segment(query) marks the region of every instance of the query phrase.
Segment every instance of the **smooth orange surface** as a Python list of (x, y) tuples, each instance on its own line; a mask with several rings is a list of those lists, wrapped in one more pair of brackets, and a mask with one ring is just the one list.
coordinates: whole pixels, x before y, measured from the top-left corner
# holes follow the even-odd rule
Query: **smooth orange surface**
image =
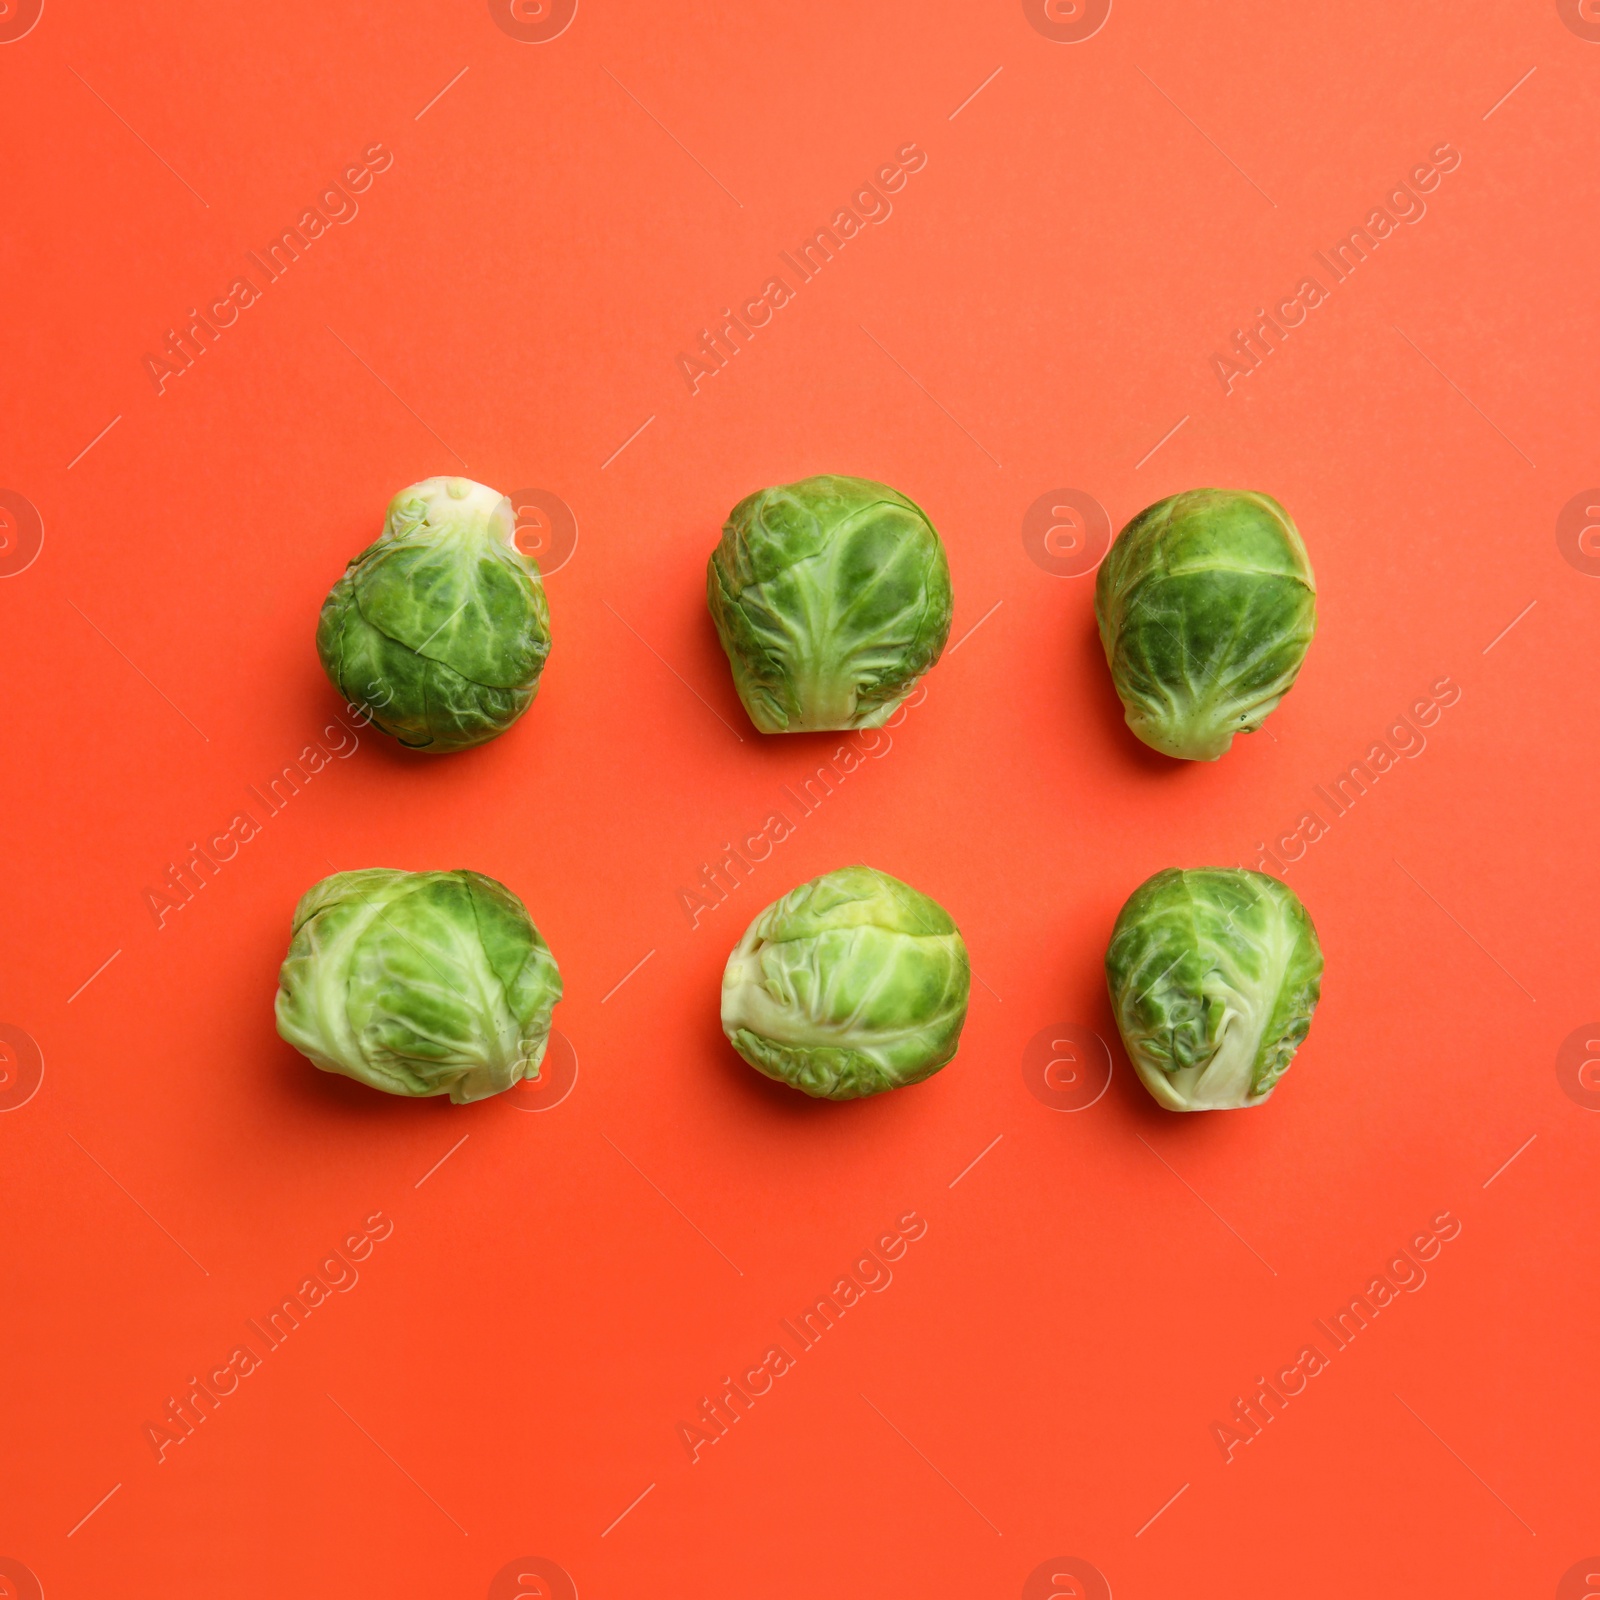
[[(0, 129), (5, 181), (0, 672), (7, 714), (0, 1043), (0, 1595), (17, 1596), (907, 1597), (1585, 1595), (1599, 1545), (1594, 1206), (1600, 1197), (1600, 876), (1594, 821), (1600, 537), (1593, 151), (1600, 106), (1600, 16), (1589, 2), (1179, 6), (1120, 0), (1098, 30), (1090, 3), (580, 5), (570, 21), (535, 4), (78, 6), (17, 0), (0, 14)], [(317, 1073), (274, 1035), (271, 999), (296, 897), (332, 867), (477, 867), (524, 896), (564, 972), (558, 1054), (578, 1075), (560, 1104), (401, 1102)], [(831, 737), (760, 738), (743, 716), (703, 604), (704, 559), (742, 494), (821, 470), (883, 478), (924, 504), (947, 541), (957, 596), (952, 647), (876, 754)], [(533, 711), (491, 747), (430, 761), (341, 728), (311, 644), (319, 602), (400, 486), (446, 471), (514, 490), (550, 550), (554, 651)], [(1297, 518), (1320, 579), (1320, 630), (1298, 685), (1268, 725), (1214, 766), (1167, 763), (1128, 734), (1099, 652), (1078, 538), (1196, 483), (1265, 489)], [(931, 1083), (855, 1105), (815, 1104), (755, 1076), (722, 1041), (716, 1007), (725, 953), (761, 906), (807, 876), (860, 859), (910, 880), (953, 912), (980, 975), (960, 1056)], [(1185, 1119), (1156, 1109), (1115, 1041), (1100, 959), (1122, 899), (1160, 866), (1256, 862), (1267, 845), (1313, 913), (1327, 953), (1326, 995), (1305, 1049), (1267, 1107)], [(778, 277), (795, 292), (746, 347), (692, 390), (679, 358)], [(1213, 358), (1311, 276), (1326, 297), (1228, 393)], [(147, 891), (243, 812), (260, 828), (159, 928)], [(794, 1363), (695, 1461), (682, 1425), (779, 1345)], [(695, 926), (681, 894), (778, 811), (796, 826)], [(1216, 1430), (1261, 1379), (1290, 1386), (1307, 1346), (1326, 1364), (1229, 1460)], [(194, 308), (226, 320), (231, 325), (159, 394), (147, 363)], [(151, 1428), (194, 1378), (228, 1384), (235, 1388), (159, 1462)], [(806, 283), (781, 257), (848, 206), (877, 215)], [(850, 1273), (859, 1297), (809, 1350), (784, 1327)], [(275, 283), (250, 260), (316, 205), (328, 222)], [(1384, 205), (1393, 227), (1340, 282), (1317, 259)], [(1392, 762), (1341, 815), (1321, 794), (1381, 740)], [(322, 764), (272, 816), (254, 794), (316, 744)], [(1391, 1298), (1342, 1350), (1320, 1328), (1356, 1295)], [(252, 1327), (297, 1293), (322, 1298), (272, 1350)], [(808, 816), (782, 797), (831, 761), (842, 778)]]

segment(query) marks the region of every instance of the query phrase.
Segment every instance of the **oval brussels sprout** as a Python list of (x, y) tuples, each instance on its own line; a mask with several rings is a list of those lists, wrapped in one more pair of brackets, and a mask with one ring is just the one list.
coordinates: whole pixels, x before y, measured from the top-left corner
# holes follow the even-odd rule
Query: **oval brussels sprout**
[(941, 539), (924, 513), (909, 498), (880, 483), (846, 476), (819, 476), (749, 495), (732, 510), (707, 569), (708, 604), (744, 706), (756, 727), (765, 733), (880, 727), (938, 658), (948, 637), (952, 608), (950, 575)]
[(1145, 509), (1123, 528), (1097, 574), (1095, 608), (1100, 637), (1129, 726), (1142, 741), (1166, 755), (1193, 760), (1216, 760), (1229, 749), (1234, 734), (1256, 730), (1294, 683), (1316, 627), (1315, 582), (1303, 542), (1285, 510), (1266, 494), (1199, 488), (1172, 496)]
[(723, 978), (721, 1013), (723, 1030), (739, 1054), (760, 1072), (815, 1097), (841, 1100), (861, 1097), (921, 1081), (941, 1069), (954, 1057), (967, 1011), (970, 977), (966, 947), (951, 918), (936, 902), (889, 875), (859, 864), (828, 873), (789, 892), (760, 913), (730, 955)]
[(549, 613), (539, 571), (514, 545), (515, 514), (507, 497), (465, 478), (435, 477), (406, 488), (390, 502), (381, 538), (353, 559), (322, 605), (316, 644), (325, 671), (346, 700), (370, 713), (377, 725), (407, 747), (441, 753), (481, 744), (507, 730), (531, 705), (550, 647)]
[(325, 1071), (340, 1073), (392, 1094), (419, 1097), (446, 1095), (456, 1104), (485, 1099), (539, 1073), (562, 984), (554, 959), (519, 898), (491, 877), (468, 871), (414, 872), (381, 868), (336, 873), (308, 889), (294, 911), (291, 945), (280, 972), (275, 1014), (279, 1035)]
[(1277, 879), (1246, 869), (1170, 869), (1157, 873), (1135, 891), (1118, 915), (1105, 959), (1108, 986), (1120, 1033), (1138, 1074), (1154, 1098), (1166, 1109), (1185, 1112), (1259, 1105), (1269, 1096), (1307, 1034), (1320, 994), (1324, 960), (1313, 924), (1299, 898)]

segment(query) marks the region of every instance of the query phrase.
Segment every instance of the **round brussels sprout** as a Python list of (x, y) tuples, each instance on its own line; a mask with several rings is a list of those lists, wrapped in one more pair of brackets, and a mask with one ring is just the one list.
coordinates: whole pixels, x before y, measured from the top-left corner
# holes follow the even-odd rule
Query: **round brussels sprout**
[(1306, 1037), (1320, 994), (1324, 960), (1314, 927), (1300, 899), (1279, 880), (1245, 868), (1159, 871), (1136, 890), (1118, 915), (1104, 963), (1117, 1024), (1132, 1062), (1149, 1092), (1166, 1110), (1185, 1111), (1247, 1107), (1265, 1101)]
[(1316, 627), (1316, 584), (1302, 540), (1284, 509), (1266, 494), (1198, 488), (1167, 498), (1139, 513), (1119, 534), (1097, 575), (1095, 609), (1102, 643), (1129, 726), (1144, 743), (1171, 757), (1214, 761), (1228, 750), (1234, 734), (1256, 730), (1294, 683)]
[(336, 873), (308, 889), (294, 911), (291, 945), (280, 972), (276, 1012), (278, 1034), (323, 1070), (346, 1075), (391, 1094), (419, 1097), (447, 1095), (458, 1104), (484, 1099), (539, 1073), (562, 984), (554, 959), (519, 898), (491, 877), (468, 871), (413, 872), (381, 868)]
[(756, 727), (766, 733), (872, 728), (881, 726), (939, 657), (948, 635), (953, 607), (950, 577), (942, 541), (925, 514), (909, 498), (880, 483), (846, 476), (819, 476), (749, 495), (733, 509), (707, 567), (708, 604), (744, 706)]
[(760, 913), (730, 955), (723, 978), (721, 1013), (723, 1030), (739, 1054), (760, 1072), (817, 1098), (853, 1099), (918, 1082), (943, 1068), (955, 1055), (968, 1004), (970, 976), (966, 947), (951, 918), (933, 900), (887, 874), (859, 864), (828, 873), (789, 892)]
[(515, 514), (507, 497), (465, 478), (435, 477), (406, 488), (390, 502), (381, 538), (352, 560), (322, 606), (316, 644), (324, 669), (342, 695), (406, 747), (442, 753), (481, 744), (507, 730), (531, 705), (550, 647), (549, 615), (539, 570), (514, 544)]

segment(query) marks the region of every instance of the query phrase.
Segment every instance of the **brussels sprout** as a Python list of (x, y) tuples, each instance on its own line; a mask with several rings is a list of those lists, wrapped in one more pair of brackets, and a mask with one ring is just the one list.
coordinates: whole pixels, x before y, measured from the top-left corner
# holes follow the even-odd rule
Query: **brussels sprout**
[(1136, 890), (1118, 915), (1104, 963), (1116, 1020), (1130, 1058), (1149, 1092), (1166, 1110), (1185, 1111), (1246, 1107), (1266, 1100), (1306, 1036), (1320, 995), (1324, 960), (1313, 924), (1298, 897), (1279, 880), (1245, 868), (1159, 871)]
[(323, 604), (316, 643), (325, 671), (347, 701), (368, 711), (378, 726), (408, 747), (441, 753), (478, 745), (506, 731), (531, 705), (550, 647), (549, 613), (537, 565), (514, 548), (515, 514), (507, 497), (467, 479), (436, 477), (411, 486), (391, 501), (381, 537), (352, 561)]
[(733, 509), (707, 567), (708, 604), (744, 706), (758, 730), (767, 733), (881, 727), (938, 658), (948, 637), (952, 608), (951, 582), (942, 541), (925, 514), (909, 498), (882, 484), (849, 476), (819, 476), (749, 495)]
[(493, 878), (469, 871), (413, 872), (381, 868), (336, 873), (308, 889), (294, 911), (291, 945), (280, 972), (275, 1014), (279, 1035), (324, 1070), (349, 1076), (391, 1094), (422, 1097), (448, 1094), (457, 1105), (486, 1098), (538, 1074), (562, 985), (556, 963), (520, 900)]
[(722, 1028), (738, 1053), (759, 1072), (818, 1098), (853, 1099), (921, 1081), (944, 1067), (955, 1055), (967, 1009), (970, 977), (966, 947), (950, 916), (935, 902), (902, 882), (866, 866), (850, 866), (821, 876), (784, 895), (759, 914), (730, 955), (722, 981)]
[(1143, 742), (1167, 755), (1192, 760), (1217, 760), (1230, 746), (1234, 734), (1256, 730), (1294, 683), (1316, 627), (1315, 582), (1303, 542), (1285, 510), (1266, 494), (1199, 488), (1173, 496), (1143, 510), (1120, 532), (1097, 576), (1095, 606), (1100, 636), (1128, 725)]

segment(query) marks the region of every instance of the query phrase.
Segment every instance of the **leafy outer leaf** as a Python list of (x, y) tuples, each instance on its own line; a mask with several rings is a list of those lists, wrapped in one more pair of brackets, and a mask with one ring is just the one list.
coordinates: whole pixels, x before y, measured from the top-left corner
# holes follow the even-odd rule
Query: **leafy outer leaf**
[(393, 868), (337, 873), (308, 889), (295, 910), (290, 948), (282, 967), (276, 1009), (279, 1034), (319, 1066), (394, 1094), (413, 1096), (449, 1095), (456, 1104), (485, 1098), (539, 1072), (562, 984), (555, 962), (521, 902), (497, 881), (473, 872), (406, 872)]
[(382, 537), (352, 561), (325, 601), (317, 633), (318, 653), (329, 676), (349, 702), (369, 709), (378, 725), (407, 746), (444, 752), (479, 744), (506, 730), (531, 705), (550, 646), (548, 606), (536, 564), (511, 544), (515, 518), (506, 497), (463, 478), (434, 478), (406, 489), (391, 502)]
[(820, 1098), (851, 1099), (918, 1082), (944, 1067), (956, 1053), (969, 999), (970, 973), (966, 948), (953, 922), (938, 904), (898, 880), (865, 866), (851, 866), (817, 878), (780, 898), (758, 916), (730, 955), (722, 985), (723, 1030), (743, 1058), (762, 1073)]
[(1179, 1111), (1252, 1106), (1266, 1100), (1306, 1036), (1320, 995), (1324, 960), (1312, 921), (1294, 891), (1270, 876), (1245, 869), (1163, 870), (1138, 887), (1118, 916), (1105, 959), (1108, 988), (1124, 1044), (1143, 1082), (1162, 1106)]
[(949, 569), (941, 539), (922, 510), (898, 491), (867, 479), (821, 476), (751, 494), (733, 509), (707, 567), (708, 605), (732, 668), (738, 693), (758, 730), (770, 732), (880, 727), (939, 657), (949, 633), (952, 605)]
[(1228, 750), (1235, 733), (1255, 731), (1293, 685), (1316, 628), (1315, 581), (1302, 540), (1283, 508), (1265, 494), (1200, 488), (1170, 497), (1144, 510), (1121, 531), (1096, 578), (1096, 614), (1102, 643), (1130, 728), (1149, 746), (1180, 759), (1215, 760)]

